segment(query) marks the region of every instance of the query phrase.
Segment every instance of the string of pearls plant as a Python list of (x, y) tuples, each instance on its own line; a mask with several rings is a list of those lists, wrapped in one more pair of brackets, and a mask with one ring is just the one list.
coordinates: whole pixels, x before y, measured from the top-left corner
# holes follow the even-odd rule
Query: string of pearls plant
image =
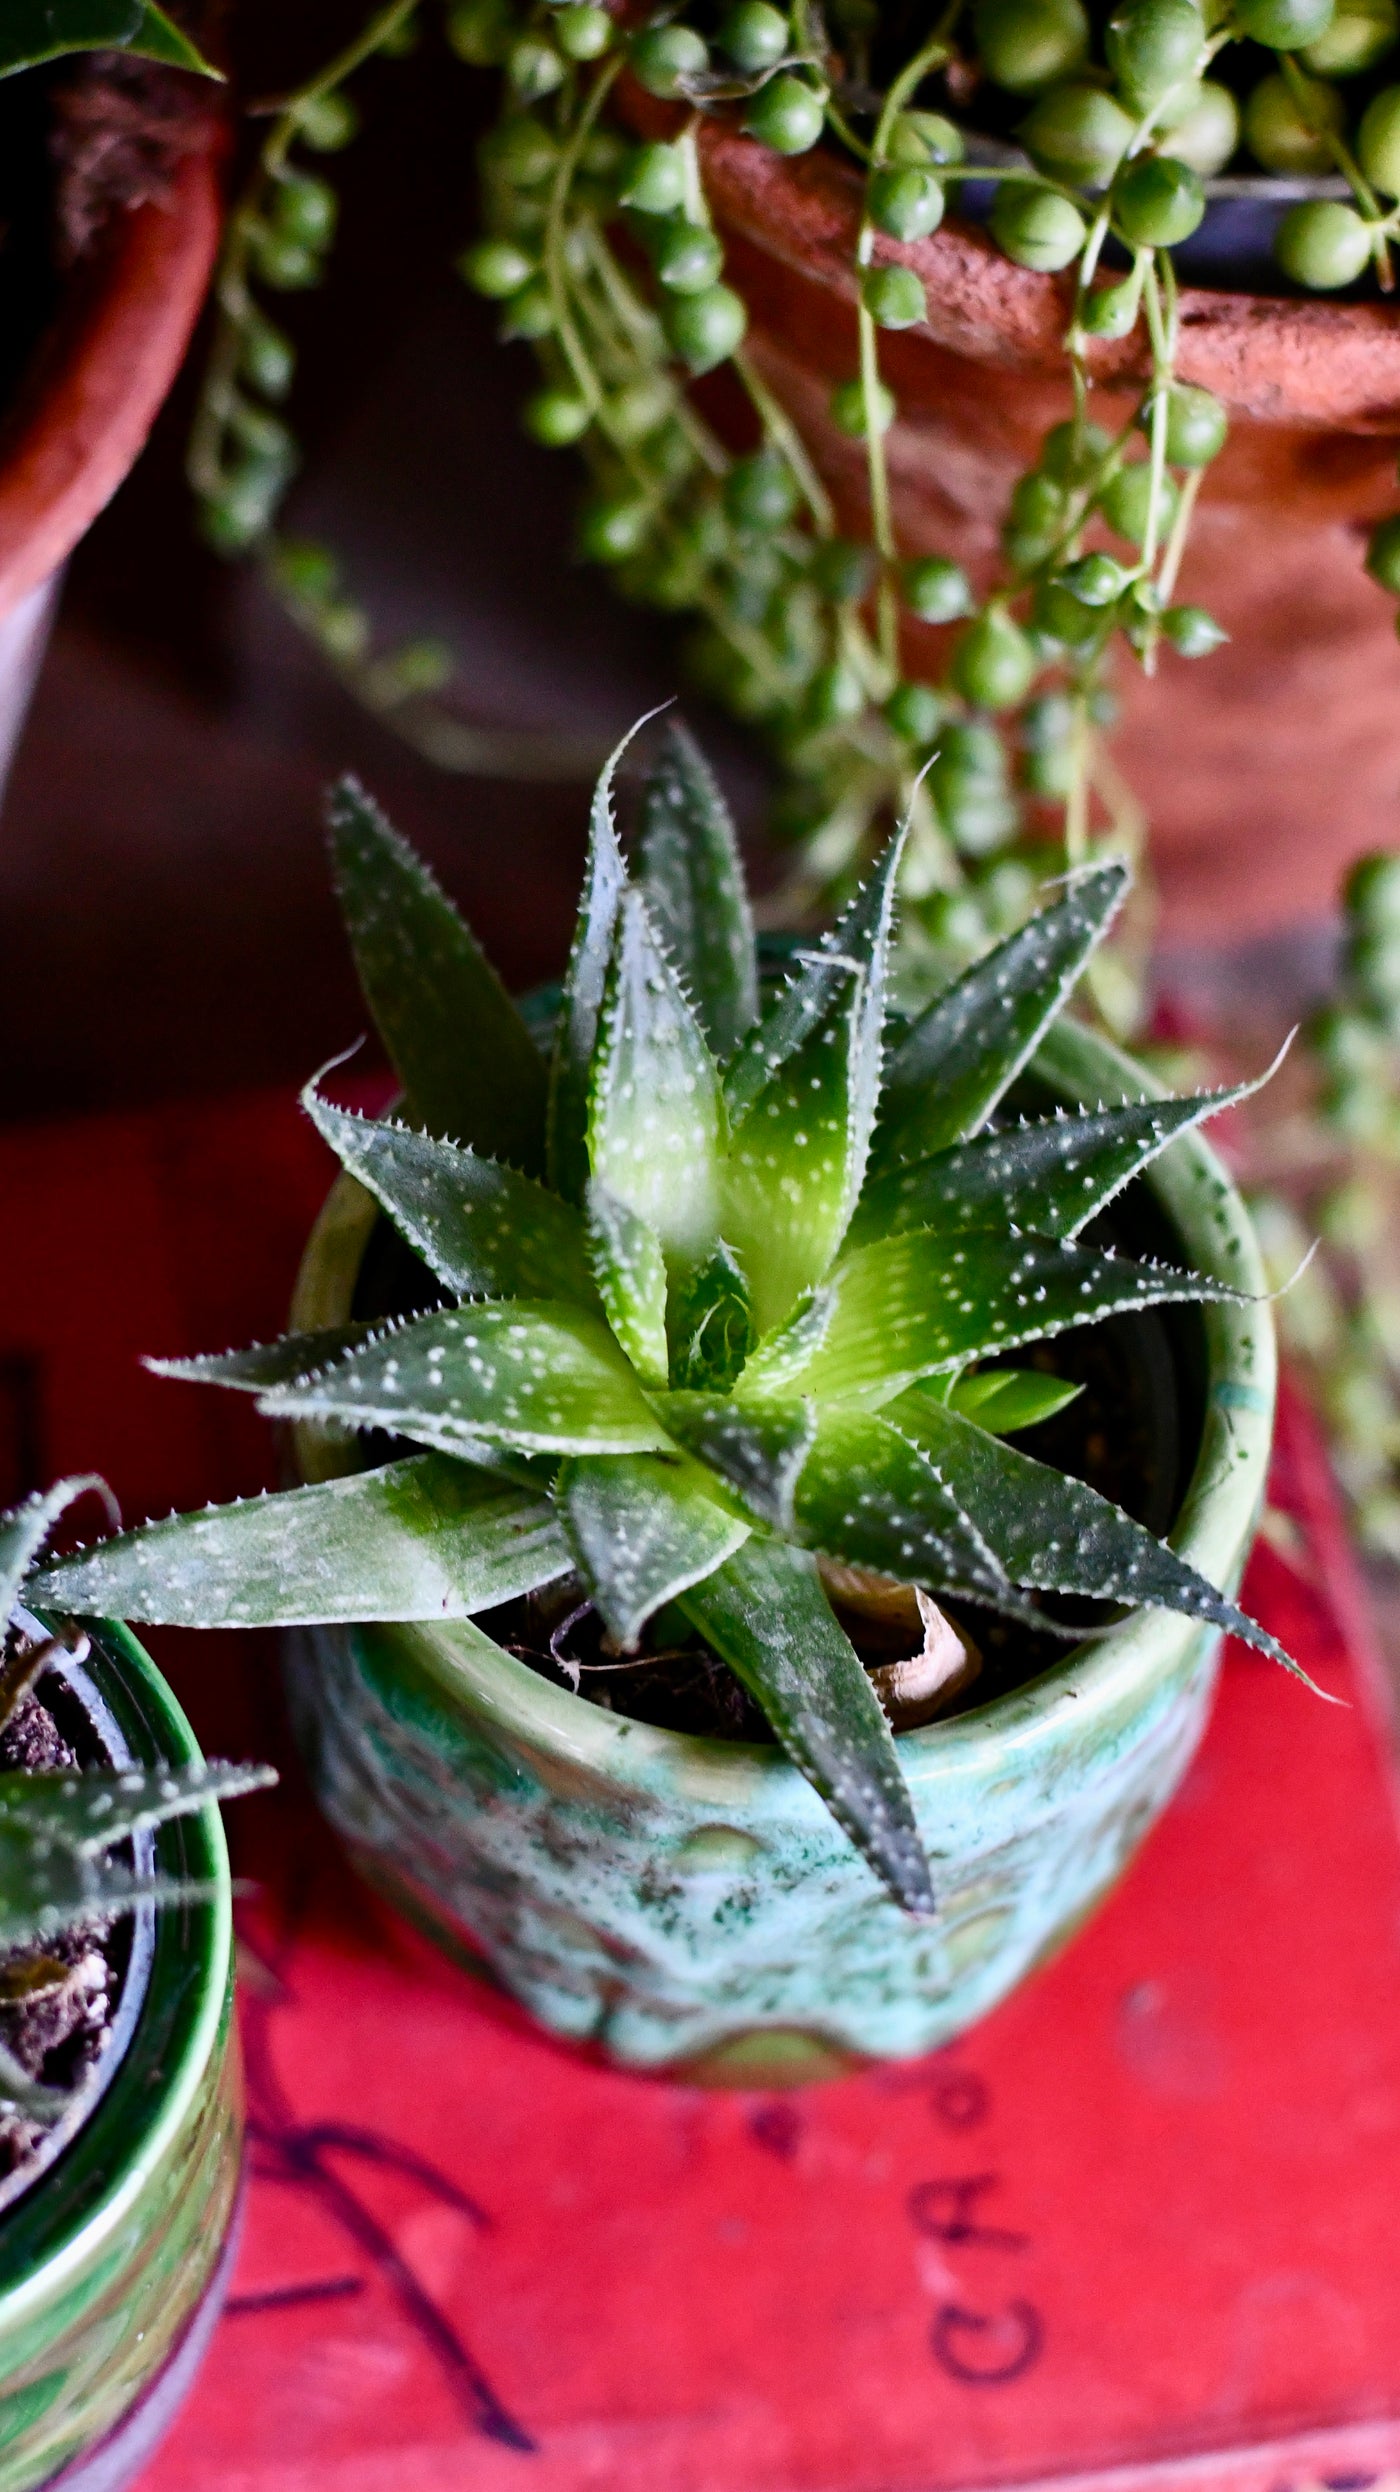
[[(627, 23), (591, 0), (450, 0), (441, 24), (461, 60), (502, 74), (502, 112), (481, 148), (482, 231), (459, 262), (470, 285), (499, 305), (501, 338), (529, 341), (542, 367), (524, 422), (541, 445), (578, 448), (591, 474), (578, 539), (628, 596), (693, 621), (689, 655), (703, 685), (766, 732), (784, 770), (778, 825), (796, 845), (786, 904), (817, 908), (840, 895), (891, 820), (911, 816), (904, 871), (905, 978), (911, 994), (1027, 915), (1045, 875), (1103, 845), (1140, 850), (1145, 827), (1105, 748), (1117, 649), (1151, 672), (1163, 650), (1200, 659), (1224, 637), (1212, 617), (1175, 595), (1195, 499), (1227, 432), (1219, 401), (1178, 381), (1176, 251), (1198, 228), (1212, 191), (1286, 200), (1273, 247), (1286, 278), (1305, 289), (1392, 284), (1391, 247), (1400, 232), (1400, 82), (1396, 0), (1121, 0), (1111, 15), (1074, 0), (953, 0), (931, 26), (869, 0), (673, 0)], [(428, 34), (427, 0), (388, 0), (313, 81), (278, 104), (228, 234), (216, 334), (190, 464), (210, 539), (229, 554), (255, 550), (287, 605), (357, 694), (448, 767), (574, 775), (590, 757), (539, 738), (481, 735), (439, 703), (452, 654), (426, 640), (383, 652), (331, 549), (286, 535), (278, 520), (297, 454), (285, 414), (296, 350), (267, 299), (317, 284), (334, 237), (338, 201), (325, 164), (356, 132), (355, 75)], [(898, 409), (881, 361), (882, 337), (926, 316), (922, 281), (885, 249), (924, 238), (970, 197), (1013, 262), (1074, 275), (1064, 349), (1073, 407), (1010, 495), (998, 578), (980, 594), (951, 559), (904, 559), (893, 526), (885, 441)], [(1379, 870), (1354, 886), (1348, 964), (1334, 1010), (1316, 1026), (1311, 1141), (1266, 1204), (1283, 1252), (1302, 1209), (1329, 1241), (1329, 1256), (1283, 1311), (1318, 1379), (1373, 1536), (1400, 1551), (1400, 1292), (1376, 1261), (1400, 1146), (1400, 1002), (1400, 903)], [(833, 419), (865, 449), (870, 535), (848, 540), (802, 440), (745, 349), (746, 318), (706, 196), (700, 133), (714, 117), (784, 157), (831, 145), (862, 168), (864, 196), (852, 271), (859, 301), (850, 372), (833, 393)], [(1110, 435), (1093, 421), (1088, 346), (1143, 324), (1151, 369), (1131, 418)], [(1140, 1008), (1143, 925), (1097, 961), (1092, 1001), (1111, 1028), (1132, 1030)], [(757, 447), (735, 455), (698, 407), (690, 384), (727, 364), (750, 403)], [(941, 679), (910, 672), (906, 620), (958, 627)], [(639, 139), (616, 110), (625, 74), (659, 103), (665, 135)], [(1400, 596), (1400, 518), (1374, 531), (1367, 568)]]
[[(1297, 199), (1278, 228), (1278, 259), (1297, 284), (1335, 288), (1373, 269), (1387, 287), (1400, 193), (1400, 86), (1376, 85), (1397, 32), (1395, 0), (1127, 0), (1098, 28), (1080, 0), (958, 0), (903, 56), (873, 0), (814, 1), (670, 0), (629, 31), (593, 0), (453, 0), (445, 31), (462, 59), (503, 71), (504, 110), (480, 152), (485, 231), (460, 263), (470, 283), (501, 305), (501, 335), (533, 343), (543, 369), (524, 421), (540, 443), (580, 448), (592, 473), (579, 539), (629, 596), (696, 619), (690, 657), (705, 686), (768, 731), (787, 775), (780, 825), (799, 840), (801, 898), (838, 889), (888, 818), (913, 810), (905, 900), (938, 956), (964, 956), (1028, 909), (1054, 825), (1070, 863), (1089, 852), (1097, 803), (1116, 844), (1136, 845), (1142, 828), (1101, 747), (1113, 710), (1108, 661), (1120, 640), (1149, 671), (1163, 646), (1200, 658), (1223, 638), (1212, 617), (1174, 596), (1197, 490), (1227, 431), (1219, 401), (1176, 381), (1177, 289), (1172, 252), (1201, 222), (1208, 183), (1244, 147), (1268, 173), (1350, 194)], [(357, 122), (346, 86), (371, 57), (404, 49), (420, 32), (421, 0), (388, 0), (335, 61), (277, 111), (231, 231), (219, 294), (221, 316), (191, 460), (210, 535), (228, 551), (259, 547), (283, 597), (360, 694), (451, 760), (452, 724), (432, 704), (452, 661), (436, 642), (374, 654), (370, 622), (329, 551), (280, 536), (276, 516), (297, 459), (283, 410), (295, 350), (258, 296), (317, 283), (335, 232), (336, 194), (317, 159), (345, 144)], [(950, 560), (902, 561), (893, 528), (884, 439), (897, 408), (881, 368), (880, 337), (925, 317), (921, 279), (881, 251), (932, 234), (969, 183), (992, 195), (990, 232), (1020, 265), (1075, 273), (1065, 353), (1074, 406), (1011, 495), (1000, 577), (981, 598)], [(834, 420), (865, 445), (870, 542), (845, 540), (803, 443), (745, 352), (746, 317), (707, 204), (697, 132), (714, 114), (786, 157), (833, 144), (862, 165), (866, 193), (854, 258), (860, 301), (852, 372), (833, 395)], [(1086, 346), (1143, 322), (1151, 373), (1131, 420), (1110, 437), (1092, 421)], [(736, 457), (695, 407), (687, 383), (727, 362), (752, 403), (761, 444)], [(672, 136), (634, 142), (614, 112), (622, 71), (675, 110)], [(900, 622), (961, 625), (943, 681), (907, 673)], [(1375, 574), (1400, 592), (1400, 523), (1386, 523), (1371, 552)], [(1121, 1025), (1132, 1018), (1132, 981), (1100, 978), (1099, 1006)], [(1242, 107), (1219, 73), (1225, 55), (1247, 88)]]

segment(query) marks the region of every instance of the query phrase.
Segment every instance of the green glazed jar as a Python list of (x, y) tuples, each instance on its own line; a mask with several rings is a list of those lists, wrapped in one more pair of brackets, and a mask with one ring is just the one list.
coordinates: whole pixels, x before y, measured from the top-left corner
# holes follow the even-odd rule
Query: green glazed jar
[[(300, 1632), (288, 1648), (293, 1710), (324, 1808), (369, 1879), (449, 1947), (473, 1949), (544, 2024), (625, 2064), (706, 2081), (774, 2085), (938, 2047), (987, 2011), (1076, 1928), (1117, 1879), (1182, 1777), (1205, 1727), (1220, 1638), (1178, 1615), (1148, 1610), (1077, 1647), (1033, 1682), (982, 1707), (901, 1735), (898, 1746), (941, 1903), (935, 1923), (912, 1921), (887, 1899), (810, 1786), (776, 1748), (700, 1739), (615, 1716), (542, 1679), (469, 1622)], [(1264, 1303), (1181, 1309), (1177, 1333), (1193, 1376), (1195, 1456), (1170, 1540), (1222, 1589), (1236, 1590), (1262, 1504), (1272, 1428), (1276, 1360), (1270, 1311)], [(1249, 1216), (1211, 1149), (1196, 1135), (1177, 1139), (1144, 1179), (1169, 1254), (1255, 1294), (1265, 1286)], [(368, 1195), (342, 1175), (312, 1233), (291, 1314), (296, 1330), (344, 1323), (377, 1211)], [(1145, 1095), (1142, 1072), (1085, 1030), (1061, 1024), (1037, 1057), (1036, 1076), (1053, 1094), (1082, 1104)], [(297, 1450), (305, 1476), (327, 1476), (355, 1460), (346, 1437), (301, 1431)]]
[[(228, 1858), (218, 1810), (209, 1806), (148, 1836), (156, 1872), (212, 1887), (211, 1900), (137, 1913), (121, 2001), (97, 2099), (71, 2140), (0, 2215), (0, 2492), (63, 2486), (63, 2492), (118, 2492), (141, 2472), (191, 2384), (216, 2319), (228, 2268), (241, 2155), (241, 2086), (232, 2022), (233, 1943)], [(143, 1648), (122, 1625), (91, 1627), (91, 1655), (82, 1673), (82, 1702), (115, 1762), (192, 1764), (200, 1753), (186, 1719)]]

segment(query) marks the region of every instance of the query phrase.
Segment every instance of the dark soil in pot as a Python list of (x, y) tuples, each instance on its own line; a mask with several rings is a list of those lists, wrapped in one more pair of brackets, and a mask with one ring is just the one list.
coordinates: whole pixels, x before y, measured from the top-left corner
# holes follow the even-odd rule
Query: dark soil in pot
[[(1081, 1385), (1079, 1396), (1058, 1415), (1014, 1439), (1018, 1449), (1088, 1483), (1159, 1536), (1170, 1532), (1191, 1474), (1202, 1423), (1203, 1336), (1198, 1308), (1170, 1306), (1116, 1317), (1017, 1353), (1005, 1363), (1037, 1367)], [(675, 1610), (663, 1610), (646, 1631), (640, 1656), (610, 1653), (596, 1612), (566, 1580), (477, 1616), (477, 1625), (539, 1674), (613, 1713), (692, 1735), (770, 1744), (774, 1736), (759, 1707)], [(1031, 1682), (1064, 1656), (1070, 1642), (1122, 1614), (1107, 1604), (1042, 1595), (1043, 1634), (970, 1603), (939, 1602), (980, 1656), (980, 1672), (938, 1717), (984, 1705)], [(384, 1218), (375, 1225), (360, 1271), (352, 1309), (359, 1319), (398, 1317), (449, 1301)], [(1138, 1181), (1085, 1233), (1088, 1243), (1179, 1263), (1182, 1248), (1146, 1185)], [(921, 1635), (871, 1623), (836, 1599), (837, 1613), (866, 1665), (874, 1669), (918, 1651)], [(1008, 1119), (1045, 1112), (1051, 1099), (1027, 1080), (1007, 1100)], [(403, 1441), (376, 1434), (363, 1439), (365, 1462), (381, 1462), (413, 1450)]]
[[(30, 2076), (67, 2094), (69, 2106), (57, 2128), (46, 2128), (19, 2116), (0, 2116), (0, 2210), (35, 2182), (53, 2163), (92, 2109), (114, 2070), (140, 2005), (150, 1949), (149, 1916), (126, 1914), (76, 1932), (0, 1950), (0, 2040)], [(59, 1772), (128, 1762), (82, 1672), (49, 1668), (0, 1733), (0, 1772)]]

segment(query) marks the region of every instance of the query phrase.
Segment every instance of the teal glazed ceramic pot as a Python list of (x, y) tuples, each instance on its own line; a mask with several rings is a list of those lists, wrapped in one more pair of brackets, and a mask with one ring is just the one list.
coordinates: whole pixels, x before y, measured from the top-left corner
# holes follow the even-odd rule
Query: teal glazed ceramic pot
[[(64, 2492), (117, 2492), (141, 2472), (192, 2381), (217, 2315), (227, 2271), (241, 2153), (241, 2084), (232, 2024), (233, 1943), (228, 1859), (218, 1810), (210, 1806), (147, 1837), (156, 1872), (209, 1886), (210, 1900), (139, 1912), (100, 2095), (63, 2150), (0, 2215), (0, 2492), (62, 2486)], [(122, 1625), (91, 1628), (92, 1650), (77, 1691), (114, 1763), (185, 1764), (200, 1757), (191, 1728), (142, 1647)]]
[[(1182, 1617), (1149, 1610), (1082, 1644), (1018, 1692), (900, 1737), (899, 1748), (941, 1904), (935, 1923), (914, 1922), (888, 1900), (814, 1792), (776, 1748), (700, 1739), (617, 1717), (542, 1679), (470, 1623), (311, 1632), (296, 1637), (289, 1658), (294, 1711), (324, 1808), (371, 1881), (448, 1944), (473, 1950), (542, 2023), (627, 2065), (720, 2082), (771, 2084), (929, 2050), (983, 2015), (1079, 1924), (1119, 1875), (1180, 1780), (1205, 1727), (1220, 1639)], [(1180, 1310), (1195, 1365), (1198, 1443), (1171, 1542), (1219, 1586), (1236, 1589), (1262, 1503), (1272, 1426), (1276, 1360), (1269, 1309), (1263, 1303)], [(1176, 1258), (1257, 1294), (1265, 1287), (1248, 1214), (1211, 1149), (1196, 1136), (1176, 1141), (1145, 1180), (1165, 1246)], [(309, 1243), (292, 1315), (298, 1330), (344, 1323), (376, 1212), (368, 1195), (342, 1177)], [(1063, 1025), (1037, 1058), (1036, 1076), (1061, 1098), (1095, 1102), (1145, 1095), (1141, 1072), (1087, 1032)], [(325, 1477), (356, 1459), (348, 1439), (303, 1431), (297, 1445), (303, 1474)]]

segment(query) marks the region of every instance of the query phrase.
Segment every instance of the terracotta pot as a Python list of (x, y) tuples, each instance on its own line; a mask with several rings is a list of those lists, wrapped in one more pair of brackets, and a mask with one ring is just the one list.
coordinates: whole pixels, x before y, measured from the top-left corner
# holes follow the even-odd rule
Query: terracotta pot
[[(1194, 665), (1167, 654), (1153, 683), (1122, 667), (1125, 712), (1117, 758), (1150, 813), (1166, 935), (1220, 941), (1312, 917), (1330, 906), (1345, 861), (1400, 834), (1400, 660), (1393, 604), (1361, 570), (1369, 523), (1395, 505), (1395, 457), (1400, 428), (1400, 316), (1388, 303), (1269, 299), (1191, 289), (1183, 292), (1180, 376), (1215, 391), (1231, 410), (1231, 440), (1206, 479), (1179, 593), (1208, 607), (1233, 635), (1230, 647)], [(881, 250), (916, 269), (928, 288), (927, 324), (881, 338), (881, 366), (898, 397), (899, 417), (887, 438), (897, 534), (905, 552), (944, 551), (988, 576), (1010, 491), (1046, 429), (1070, 408), (1062, 354), (1068, 282), (1014, 267), (977, 228), (950, 222), (931, 241)], [(708, 197), (727, 244), (728, 276), (748, 300), (753, 358), (798, 423), (852, 533), (867, 531), (864, 449), (834, 428), (827, 409), (832, 384), (855, 373), (855, 295), (851, 272), (860, 196), (858, 174), (829, 150), (786, 161), (730, 130), (707, 124), (701, 138)], [(1137, 338), (1093, 350), (1100, 421), (1122, 423), (1147, 367)], [(909, 657), (935, 655), (935, 635), (911, 627)]]
[(182, 363), (212, 273), (222, 215), (219, 174), (223, 132), (212, 119), (191, 133), (194, 144), (175, 169), (164, 197), (114, 215), (101, 241), (66, 284), (56, 317), (0, 430), (0, 787), (19, 733), (63, 563), (129, 472)]

